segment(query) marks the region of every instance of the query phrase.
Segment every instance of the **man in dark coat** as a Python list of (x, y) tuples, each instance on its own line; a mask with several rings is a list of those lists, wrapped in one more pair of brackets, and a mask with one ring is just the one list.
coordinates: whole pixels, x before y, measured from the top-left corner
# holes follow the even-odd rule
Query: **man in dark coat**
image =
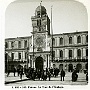
[(20, 72), (20, 79), (22, 79), (23, 71), (23, 67), (21, 67)]
[(50, 81), (51, 76), (50, 69), (49, 69), (48, 73), (49, 81)]
[(62, 77), (64, 82), (65, 72), (62, 68), (61, 74), (60, 72), (61, 77), (61, 81), (62, 81)]
[(77, 72), (75, 69), (72, 73), (72, 81), (75, 82), (76, 81), (78, 77)]
[(38, 73), (38, 77), (40, 81), (41, 75), (41, 71), (39, 69)]

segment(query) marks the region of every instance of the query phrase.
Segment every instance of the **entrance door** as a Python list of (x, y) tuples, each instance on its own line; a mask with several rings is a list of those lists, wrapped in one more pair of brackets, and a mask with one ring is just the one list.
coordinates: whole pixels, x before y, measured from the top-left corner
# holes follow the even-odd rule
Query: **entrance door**
[(39, 56), (39, 58), (38, 56), (35, 61), (35, 65), (37, 72), (38, 70), (42, 71), (43, 69), (43, 58)]
[(68, 71), (71, 72), (73, 71), (73, 66), (74, 65), (70, 64), (68, 66)]
[(76, 68), (78, 71), (78, 72), (82, 69), (82, 65), (81, 64), (77, 64), (76, 67)]

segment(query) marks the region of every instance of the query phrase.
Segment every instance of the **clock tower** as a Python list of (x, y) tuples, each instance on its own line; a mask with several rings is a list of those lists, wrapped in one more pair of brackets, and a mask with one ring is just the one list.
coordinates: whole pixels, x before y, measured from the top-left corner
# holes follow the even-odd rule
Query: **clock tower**
[(50, 36), (50, 20), (47, 14), (47, 12), (45, 8), (45, 7), (40, 4), (41, 5), (37, 7), (35, 11), (35, 16), (33, 16), (31, 17), (33, 30), (32, 33), (33, 37), (34, 51), (38, 52), (41, 51), (39, 52), (43, 51), (41, 52), (46, 51), (47, 51), (47, 38), (49, 34)]
[(38, 71), (39, 69), (42, 70), (47, 67), (48, 69), (50, 66), (49, 58), (50, 56), (50, 49), (48, 41), (49, 41), (48, 38), (50, 34), (50, 20), (47, 14), (47, 12), (44, 6), (42, 6), (40, 2), (40, 5), (40, 6), (37, 7), (35, 11), (35, 16), (33, 16), (31, 17), (33, 30), (32, 33), (32, 43), (33, 51), (32, 53), (31, 51), (31, 56), (33, 52), (33, 56), (32, 63), (33, 61), (33, 67), (37, 69)]

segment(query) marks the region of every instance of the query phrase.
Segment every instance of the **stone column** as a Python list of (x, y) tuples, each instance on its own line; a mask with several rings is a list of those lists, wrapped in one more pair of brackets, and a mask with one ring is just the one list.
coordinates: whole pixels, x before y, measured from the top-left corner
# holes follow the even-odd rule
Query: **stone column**
[(35, 61), (33, 61), (33, 66), (34, 64), (33, 68), (35, 68)]
[(74, 58), (77, 59), (77, 48), (74, 48)]
[(29, 60), (28, 67), (32, 66), (30, 64), (30, 55), (27, 57), (29, 57), (28, 60)]

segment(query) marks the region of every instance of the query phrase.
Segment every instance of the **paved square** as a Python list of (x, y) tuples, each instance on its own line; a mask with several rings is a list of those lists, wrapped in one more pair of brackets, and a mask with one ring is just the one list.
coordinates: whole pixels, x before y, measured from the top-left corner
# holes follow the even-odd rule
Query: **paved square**
[(60, 75), (56, 77), (51, 77), (51, 81), (48, 81), (48, 77), (46, 81), (42, 81), (37, 79), (35, 81), (31, 80), (29, 80), (24, 76), (26, 75), (23, 76), (22, 80), (25, 79), (26, 79), (28, 80), (22, 81), (19, 82), (16, 80), (20, 80), (20, 77), (16, 76), (15, 78), (13, 75), (13, 73), (11, 73), (9, 77), (5, 76), (5, 81), (7, 82), (12, 81), (16, 81), (18, 82), (13, 83), (5, 84), (7, 86), (15, 86), (28, 85), (87, 85), (88, 84), (86, 80), (86, 74), (82, 73), (78, 73), (78, 80), (76, 82), (72, 82), (71, 79), (71, 77), (72, 73), (67, 72), (65, 76), (65, 81), (60, 81)]

